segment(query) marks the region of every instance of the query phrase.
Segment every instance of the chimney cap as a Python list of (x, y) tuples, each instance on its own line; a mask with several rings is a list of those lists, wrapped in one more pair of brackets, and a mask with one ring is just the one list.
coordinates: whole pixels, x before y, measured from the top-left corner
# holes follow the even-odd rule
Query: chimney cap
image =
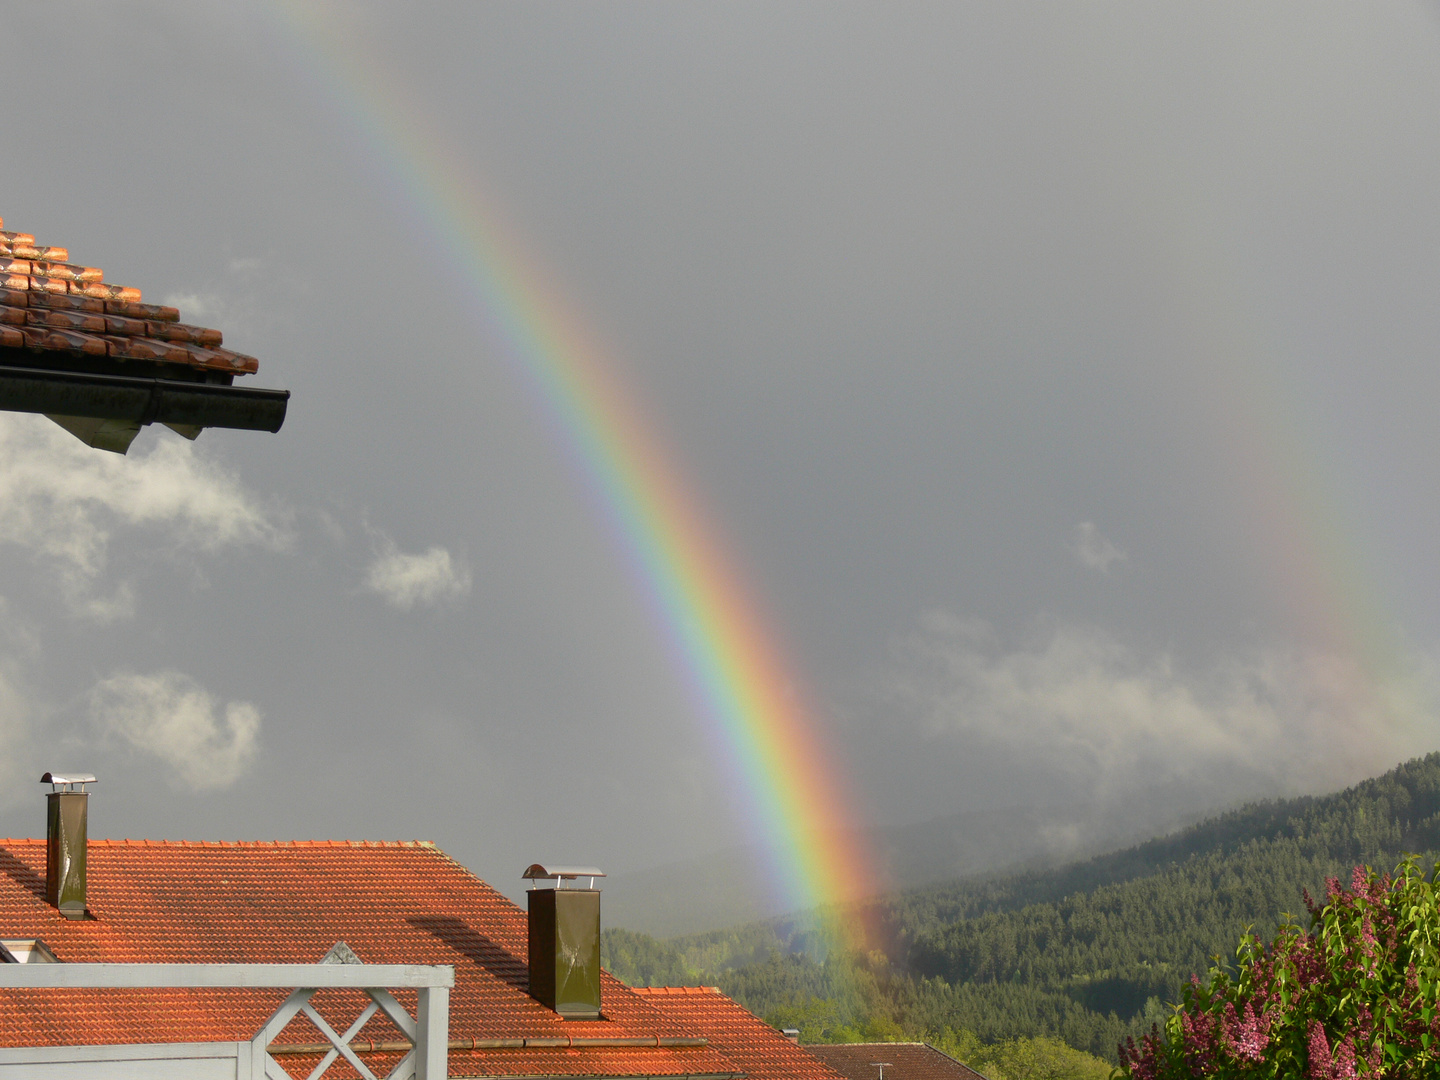
[(51, 783), (57, 791), (62, 789), (73, 790), (78, 785), (81, 791), (85, 790), (84, 785), (98, 782), (95, 776), (91, 774), (80, 774), (62, 775), (49, 772), (45, 772), (40, 779), (40, 783)]
[(522, 878), (532, 880), (539, 879), (572, 880), (582, 877), (593, 879), (606, 876), (604, 872), (596, 867), (536, 863), (528, 867), (522, 874)]

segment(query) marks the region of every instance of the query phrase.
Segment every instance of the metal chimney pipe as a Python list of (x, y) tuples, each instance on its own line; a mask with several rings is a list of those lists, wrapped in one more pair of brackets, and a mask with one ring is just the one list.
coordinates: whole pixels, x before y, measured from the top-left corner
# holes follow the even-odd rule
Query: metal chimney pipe
[(46, 772), (40, 782), (52, 784), (52, 790), (47, 797), (47, 857), (46, 900), (68, 919), (80, 920), (86, 917), (87, 878), (86, 874), (88, 793), (85, 785), (96, 782), (96, 778), (89, 774), (64, 776)]
[[(550, 887), (536, 886), (527, 891), (528, 915), (529, 992), (532, 997), (564, 1018), (592, 1019), (601, 1017), (600, 949), (600, 891), (593, 887), (596, 878), (606, 876), (598, 868), (532, 864), (522, 876), (530, 881), (547, 880), (553, 883)], [(562, 883), (587, 877), (590, 888), (564, 888)]]

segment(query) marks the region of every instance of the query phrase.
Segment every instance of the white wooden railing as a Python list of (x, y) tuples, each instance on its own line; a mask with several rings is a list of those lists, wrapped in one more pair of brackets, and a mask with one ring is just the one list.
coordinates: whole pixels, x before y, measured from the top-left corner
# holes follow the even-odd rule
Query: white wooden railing
[[(328, 1041), (330, 1047), (308, 1079), (317, 1080), (336, 1059), (345, 1058), (365, 1080), (380, 1080), (349, 1044), (376, 1012), (383, 1012), (408, 1040), (411, 1048), (386, 1075), (386, 1080), (446, 1080), (450, 990), (454, 983), (454, 967), (446, 965), (323, 964), (0, 964), (0, 989), (21, 988), (88, 989), (95, 988), (274, 988), (292, 991), (252, 1040), (237, 1042), (91, 1046), (0, 1048), (0, 1080), (49, 1080), (60, 1077), (93, 1080), (294, 1080), (269, 1051), (276, 1037), (297, 1015), (306, 1014)], [(361, 989), (371, 1001), (344, 1032), (338, 1032), (310, 1005), (310, 997), (323, 988)], [(401, 988), (417, 989), (417, 1014), (412, 1018), (390, 991)]]

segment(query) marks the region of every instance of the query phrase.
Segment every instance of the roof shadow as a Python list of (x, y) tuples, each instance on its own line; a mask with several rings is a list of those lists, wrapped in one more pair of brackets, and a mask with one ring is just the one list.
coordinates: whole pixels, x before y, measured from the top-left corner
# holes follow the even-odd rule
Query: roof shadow
[(419, 915), (406, 918), (411, 925), (430, 934), (492, 975), (524, 992), (528, 992), (528, 970), (526, 961), (515, 956), (484, 935), (478, 933), (462, 920), (453, 916)]
[(6, 850), (0, 847), (0, 871), (44, 902), (46, 892), (45, 879), (27, 864)]

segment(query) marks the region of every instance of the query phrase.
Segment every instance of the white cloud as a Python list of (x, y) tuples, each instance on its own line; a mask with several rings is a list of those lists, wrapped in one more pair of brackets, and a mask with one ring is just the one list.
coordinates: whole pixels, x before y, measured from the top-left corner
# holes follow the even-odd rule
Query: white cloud
[(1165, 652), (1142, 655), (1097, 627), (1045, 623), (1022, 645), (1007, 648), (988, 624), (935, 614), (905, 646), (900, 691), (931, 738), (957, 738), (1014, 754), (1018, 766), (1068, 776), (1096, 796), (1115, 795), (1179, 778), (1212, 781), (1222, 790), (1239, 776), (1265, 779), (1270, 790), (1312, 790), (1349, 783), (1434, 748), (1440, 736), (1435, 703), (1440, 700), (1440, 664), (1419, 654), (1383, 676), (1372, 675), (1350, 658), (1275, 649), (1258, 650), (1196, 670), (1186, 670)]
[(103, 734), (160, 759), (174, 768), (179, 780), (192, 790), (230, 787), (246, 770), (256, 754), (262, 717), (252, 703), (231, 701), (223, 706), (194, 680), (178, 672), (164, 671), (148, 675), (120, 671), (99, 683), (91, 692), (91, 718)]
[(294, 297), (308, 291), (308, 282), (291, 261), (272, 257), (248, 256), (230, 258), (220, 278), (163, 296), (162, 303), (180, 309), (182, 321), (214, 327), (223, 331), (227, 346), (246, 352), (257, 346), (247, 345), (245, 341), (289, 323)]
[(1074, 550), (1077, 560), (1088, 568), (1107, 573), (1112, 562), (1123, 561), (1128, 557), (1127, 553), (1101, 534), (1093, 523), (1086, 521), (1077, 526), (1074, 539)]
[[(42, 659), (42, 638), (38, 628), (25, 612), (7, 598), (0, 597), (0, 750), (0, 809), (30, 802), (29, 792), (45, 767), (57, 767), (54, 760), (42, 761), (40, 747), (53, 716), (52, 706), (33, 677)], [(46, 737), (47, 755), (53, 750), (54, 741)]]
[(0, 746), (5, 750), (0, 756), (0, 805), (8, 806), (22, 801), (39, 775), (35, 762), (35, 730), (43, 725), (43, 716), (33, 688), (26, 677), (24, 667), (15, 657), (0, 657)]
[(471, 573), (463, 561), (455, 558), (443, 547), (433, 546), (422, 554), (409, 554), (399, 551), (391, 541), (381, 535), (379, 552), (366, 570), (365, 587), (398, 608), (409, 609), (418, 604), (432, 605), (445, 601), (457, 600), (469, 593), (472, 583)]
[(169, 294), (162, 298), (162, 304), (180, 309), (182, 319), (190, 323), (214, 326), (228, 321), (229, 310), (223, 297), (216, 293), (181, 292)]
[(148, 452), (122, 456), (95, 451), (40, 416), (0, 414), (0, 541), (22, 546), (58, 569), (62, 588), (73, 609), (102, 621), (129, 615), (134, 608), (131, 586), (121, 582), (107, 598), (92, 596), (94, 582), (105, 568), (112, 535), (119, 526), (163, 528), (167, 542), (210, 551), (228, 545), (255, 544), (278, 549), (287, 541), (284, 526), (231, 473), (209, 461), (186, 439), (159, 437)]

